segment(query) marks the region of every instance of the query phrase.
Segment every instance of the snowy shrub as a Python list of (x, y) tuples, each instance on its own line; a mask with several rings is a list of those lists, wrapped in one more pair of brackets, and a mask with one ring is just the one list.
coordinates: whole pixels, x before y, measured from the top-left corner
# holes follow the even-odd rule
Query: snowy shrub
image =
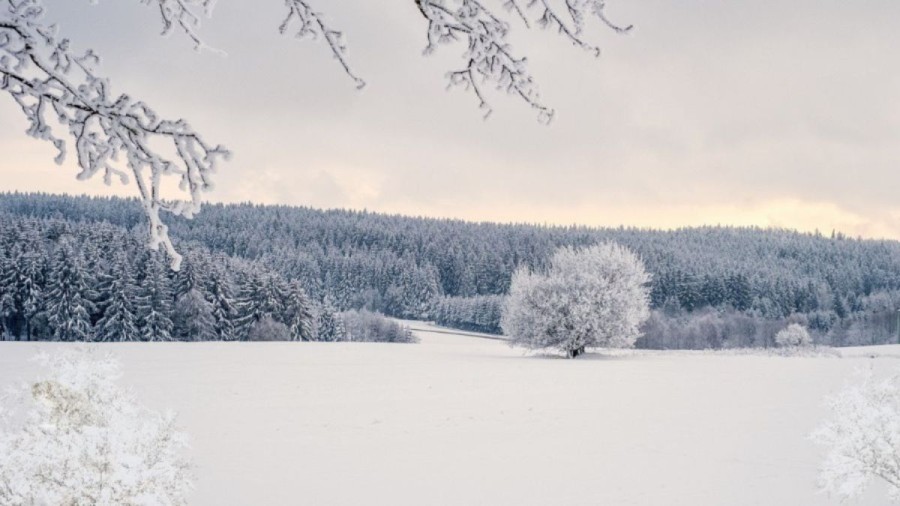
[(184, 505), (192, 485), (189, 459), (185, 456), (187, 436), (176, 429), (174, 413), (160, 413), (138, 404), (131, 394), (117, 387), (119, 364), (109, 357), (99, 358), (88, 352), (37, 357), (48, 373), (4, 398), (0, 410), (0, 504), (12, 506), (25, 505)]
[(632, 346), (639, 333), (639, 327), (649, 314), (647, 284), (650, 278), (641, 260), (628, 249), (613, 243), (606, 243), (583, 249), (561, 248), (551, 258), (549, 270), (544, 274), (518, 269), (513, 276), (509, 294), (501, 320), (503, 330), (513, 343), (533, 349), (558, 349), (572, 356), (586, 347), (597, 346), (620, 348)]
[(374, 342), (411, 343), (417, 342), (410, 329), (393, 320), (387, 318), (380, 314), (364, 310), (357, 311), (353, 310), (341, 313), (340, 315), (347, 341)]
[(887, 483), (890, 498), (895, 502), (900, 502), (900, 374), (881, 381), (873, 380), (871, 373), (867, 373), (860, 384), (848, 387), (827, 400), (831, 411), (831, 418), (815, 430), (811, 436), (814, 441), (828, 448), (828, 454), (820, 470), (819, 483), (823, 491), (835, 494), (842, 499), (852, 498), (862, 493), (873, 479)]
[(249, 330), (247, 339), (250, 341), (292, 341), (290, 329), (284, 324), (275, 320), (271, 317), (266, 315), (252, 325)]
[(799, 324), (793, 323), (780, 331), (775, 336), (775, 342), (780, 347), (792, 347), (809, 346), (812, 344), (812, 340), (809, 334), (805, 328)]

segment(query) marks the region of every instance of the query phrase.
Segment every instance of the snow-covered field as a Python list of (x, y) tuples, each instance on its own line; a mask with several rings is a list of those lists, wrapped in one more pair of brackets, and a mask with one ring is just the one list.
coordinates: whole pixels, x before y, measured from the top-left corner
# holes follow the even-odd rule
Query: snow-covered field
[[(900, 346), (845, 350), (844, 357), (782, 357), (750, 354), (664, 353), (591, 354), (572, 361), (545, 356), (527, 356), (499, 341), (452, 333), (418, 332), (420, 345), (283, 343), (112, 344), (103, 346), (122, 359), (126, 382), (152, 407), (177, 409), (183, 426), (192, 435), (197, 466), (196, 505), (388, 504), (393, 505), (477, 504), (494, 505), (806, 505), (837, 503), (816, 493), (814, 480), (822, 451), (805, 438), (826, 412), (821, 399), (851, 378), (855, 369), (872, 367), (879, 376), (900, 369)], [(27, 360), (37, 351), (65, 344), (0, 343), (0, 386), (29, 376), (35, 365)], [(884, 496), (877, 488), (856, 504), (884, 504)]]

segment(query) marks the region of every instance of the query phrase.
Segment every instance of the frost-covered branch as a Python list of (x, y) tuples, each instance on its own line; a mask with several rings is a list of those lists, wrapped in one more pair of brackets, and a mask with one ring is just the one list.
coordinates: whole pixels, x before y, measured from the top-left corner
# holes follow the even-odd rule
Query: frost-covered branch
[[(324, 40), (336, 61), (340, 64), (344, 71), (354, 82), (359, 90), (367, 84), (352, 69), (347, 58), (347, 50), (344, 33), (331, 27), (320, 12), (316, 11), (307, 0), (283, 0), (288, 12), (278, 28), (282, 35), (291, 32), (298, 38), (308, 38), (316, 40), (320, 38)], [(163, 25), (163, 35), (168, 35), (174, 29), (180, 30), (193, 41), (196, 49), (200, 50), (209, 48), (198, 33), (202, 18), (211, 16), (217, 0), (139, 0), (144, 4), (158, 7)], [(91, 0), (93, 4), (100, 0)]]
[[(158, 7), (163, 25), (163, 35), (167, 35), (177, 28), (192, 40), (195, 45), (195, 49), (200, 50), (207, 47), (198, 33), (202, 17), (209, 17), (217, 0), (140, 0), (142, 4)], [(91, 3), (96, 3), (100, 0), (91, 0)]]
[[(150, 224), (150, 247), (157, 250), (161, 245), (170, 257), (173, 268), (178, 269), (181, 259), (173, 246), (159, 211), (190, 217), (200, 209), (202, 193), (212, 187), (210, 176), (217, 170), (220, 160), (228, 156), (228, 151), (221, 146), (209, 144), (182, 119), (172, 120), (163, 119), (148, 105), (127, 95), (113, 96), (109, 82), (94, 72), (100, 58), (91, 50), (78, 54), (71, 51), (69, 39), (58, 37), (56, 26), (43, 23), (44, 10), (38, 0), (5, 0), (5, 9), (0, 10), (0, 90), (9, 93), (21, 108), (29, 123), (28, 135), (52, 143), (58, 150), (56, 163), (63, 163), (67, 153), (67, 141), (56, 132), (57, 126), (67, 130), (75, 147), (78, 164), (81, 169), (77, 179), (86, 180), (101, 172), (107, 185), (115, 178), (125, 184), (133, 177)], [(179, 178), (179, 189), (187, 195), (181, 200), (162, 199), (161, 188), (165, 175)], [(159, 151), (160, 144), (167, 144), (170, 154)]]
[[(519, 97), (538, 112), (540, 121), (550, 122), (554, 115), (554, 110), (542, 102), (535, 80), (527, 68), (527, 57), (515, 55), (507, 39), (510, 29), (509, 24), (478, 0), (414, 0), (428, 23), (426, 54), (433, 52), (438, 46), (465, 39), (468, 48), (464, 55), (466, 67), (448, 73), (450, 86), (460, 86), (475, 93), (481, 108), (486, 111), (485, 117), (489, 116), (492, 110), (484, 92), (484, 85), (489, 83), (498, 89)], [(583, 38), (586, 17), (594, 16), (618, 33), (627, 33), (632, 27), (618, 27), (605, 16), (605, 0), (565, 0), (565, 14), (560, 14), (549, 0), (506, 0), (501, 4), (505, 10), (515, 14), (529, 29), (532, 25), (527, 12), (533, 9), (541, 13), (536, 21), (543, 29), (554, 29), (574, 45), (599, 56), (600, 48)]]
[(347, 50), (343, 32), (334, 29), (325, 23), (321, 14), (313, 9), (306, 0), (284, 0), (289, 12), (279, 27), (280, 33), (285, 34), (288, 30), (292, 30), (292, 26), (297, 26), (295, 33), (296, 37), (300, 38), (309, 37), (315, 39), (321, 37), (328, 44), (333, 56), (340, 64), (345, 72), (356, 84), (357, 88), (361, 89), (366, 85), (365, 81), (356, 75), (348, 63), (346, 54)]
[(519, 97), (530, 106), (538, 111), (540, 120), (547, 122), (552, 120), (555, 111), (543, 103), (533, 77), (527, 68), (525, 57), (516, 57), (507, 41), (510, 25), (495, 15), (477, 0), (416, 0), (420, 10), (428, 21), (426, 54), (433, 52), (439, 45), (451, 43), (466, 38), (468, 48), (464, 56), (467, 61), (465, 67), (448, 73), (449, 85), (462, 87), (473, 92), (478, 99), (479, 107), (485, 110), (485, 118), (493, 111), (485, 95), (484, 84), (491, 83), (498, 89)]
[[(529, 7), (539, 7), (542, 12), (538, 22), (541, 27), (547, 29), (556, 29), (558, 33), (566, 38), (574, 45), (593, 53), (596, 57), (600, 57), (600, 48), (584, 39), (583, 34), (585, 19), (592, 15), (598, 18), (608, 27), (619, 33), (628, 33), (633, 26), (621, 27), (612, 23), (606, 16), (604, 12), (606, 1), (602, 0), (566, 0), (565, 7), (567, 20), (546, 0), (530, 0)], [(572, 24), (571, 28), (568, 24), (569, 20)]]

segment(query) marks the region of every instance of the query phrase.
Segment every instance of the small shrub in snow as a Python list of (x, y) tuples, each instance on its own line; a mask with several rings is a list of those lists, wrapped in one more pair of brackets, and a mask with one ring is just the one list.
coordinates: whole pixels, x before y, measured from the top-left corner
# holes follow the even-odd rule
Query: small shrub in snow
[(828, 399), (832, 416), (812, 433), (812, 440), (828, 448), (828, 454), (820, 470), (819, 483), (822, 490), (846, 499), (860, 495), (874, 478), (887, 484), (890, 497), (894, 502), (900, 502), (900, 374), (878, 382), (868, 373), (860, 384), (847, 387), (836, 395)]
[(558, 349), (573, 357), (588, 347), (600, 346), (614, 348), (631, 347), (639, 334), (639, 327), (649, 314), (648, 291), (649, 274), (645, 271), (643, 262), (627, 248), (611, 243), (606, 243), (579, 250), (566, 247), (557, 251), (551, 259), (549, 270), (544, 274), (521, 268), (514, 273), (501, 321), (504, 333), (510, 337), (512, 343), (535, 349)]
[(258, 321), (253, 323), (248, 332), (248, 341), (255, 341), (259, 342), (270, 341), (292, 341), (290, 329), (284, 324), (274, 320), (271, 316), (265, 315)]
[(804, 347), (812, 345), (812, 340), (809, 334), (805, 328), (797, 323), (793, 323), (788, 326), (777, 333), (775, 337), (776, 344), (780, 347)]
[(380, 314), (364, 310), (358, 311), (354, 310), (341, 313), (340, 317), (343, 323), (346, 339), (351, 341), (374, 342), (413, 343), (418, 342), (409, 328)]
[(185, 455), (187, 436), (175, 428), (175, 414), (156, 412), (141, 405), (129, 394), (116, 386), (119, 370), (118, 363), (110, 358), (99, 358), (88, 352), (38, 357), (48, 372), (0, 403), (0, 504), (11, 506), (40, 505), (185, 505), (192, 485), (189, 461)]

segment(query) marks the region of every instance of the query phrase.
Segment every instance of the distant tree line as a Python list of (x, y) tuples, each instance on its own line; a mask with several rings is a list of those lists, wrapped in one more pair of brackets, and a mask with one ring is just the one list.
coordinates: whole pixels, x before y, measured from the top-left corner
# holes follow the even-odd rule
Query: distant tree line
[(437, 324), (448, 327), (472, 331), (496, 334), (502, 334), (500, 323), (505, 296), (495, 295), (480, 295), (471, 297), (441, 297), (434, 308), (432, 318)]
[[(415, 218), (342, 210), (325, 211), (299, 207), (213, 204), (193, 220), (171, 219), (171, 234), (180, 249), (199, 250), (276, 274), (286, 283), (295, 283), (320, 307), (326, 299), (336, 312), (364, 309), (404, 318), (435, 319), (451, 326), (495, 332), (499, 320), (485, 317), (495, 303), (476, 297), (506, 295), (513, 271), (520, 266), (544, 270), (552, 253), (560, 246), (586, 246), (613, 240), (639, 255), (651, 274), (650, 300), (656, 320), (665, 318), (668, 330), (683, 337), (667, 339), (647, 331), (642, 342), (664, 347), (718, 347), (717, 333), (726, 325), (733, 327), (747, 318), (756, 323), (754, 332), (740, 335), (741, 342), (765, 345), (791, 320), (808, 327), (815, 341), (839, 344), (885, 342), (896, 337), (900, 283), (900, 242), (852, 239), (839, 233), (823, 234), (749, 228), (707, 227), (662, 231), (627, 228), (554, 227), (519, 224), (509, 225)], [(55, 196), (31, 194), (0, 194), (0, 211), (19, 217), (54, 218), (87, 224), (102, 223), (141, 233), (146, 223), (138, 202), (130, 199)]]
[[(171, 271), (161, 254), (147, 250), (142, 234), (107, 223), (72, 222), (61, 218), (30, 218), (0, 213), (0, 337), (7, 340), (108, 341), (156, 341), (257, 340), (338, 341), (350, 338), (341, 325), (345, 317), (328, 302), (312, 301), (301, 286), (257, 262), (235, 259), (195, 246), (184, 249), (185, 261), (180, 272)], [(365, 340), (406, 342), (384, 317), (370, 313), (366, 318)]]

